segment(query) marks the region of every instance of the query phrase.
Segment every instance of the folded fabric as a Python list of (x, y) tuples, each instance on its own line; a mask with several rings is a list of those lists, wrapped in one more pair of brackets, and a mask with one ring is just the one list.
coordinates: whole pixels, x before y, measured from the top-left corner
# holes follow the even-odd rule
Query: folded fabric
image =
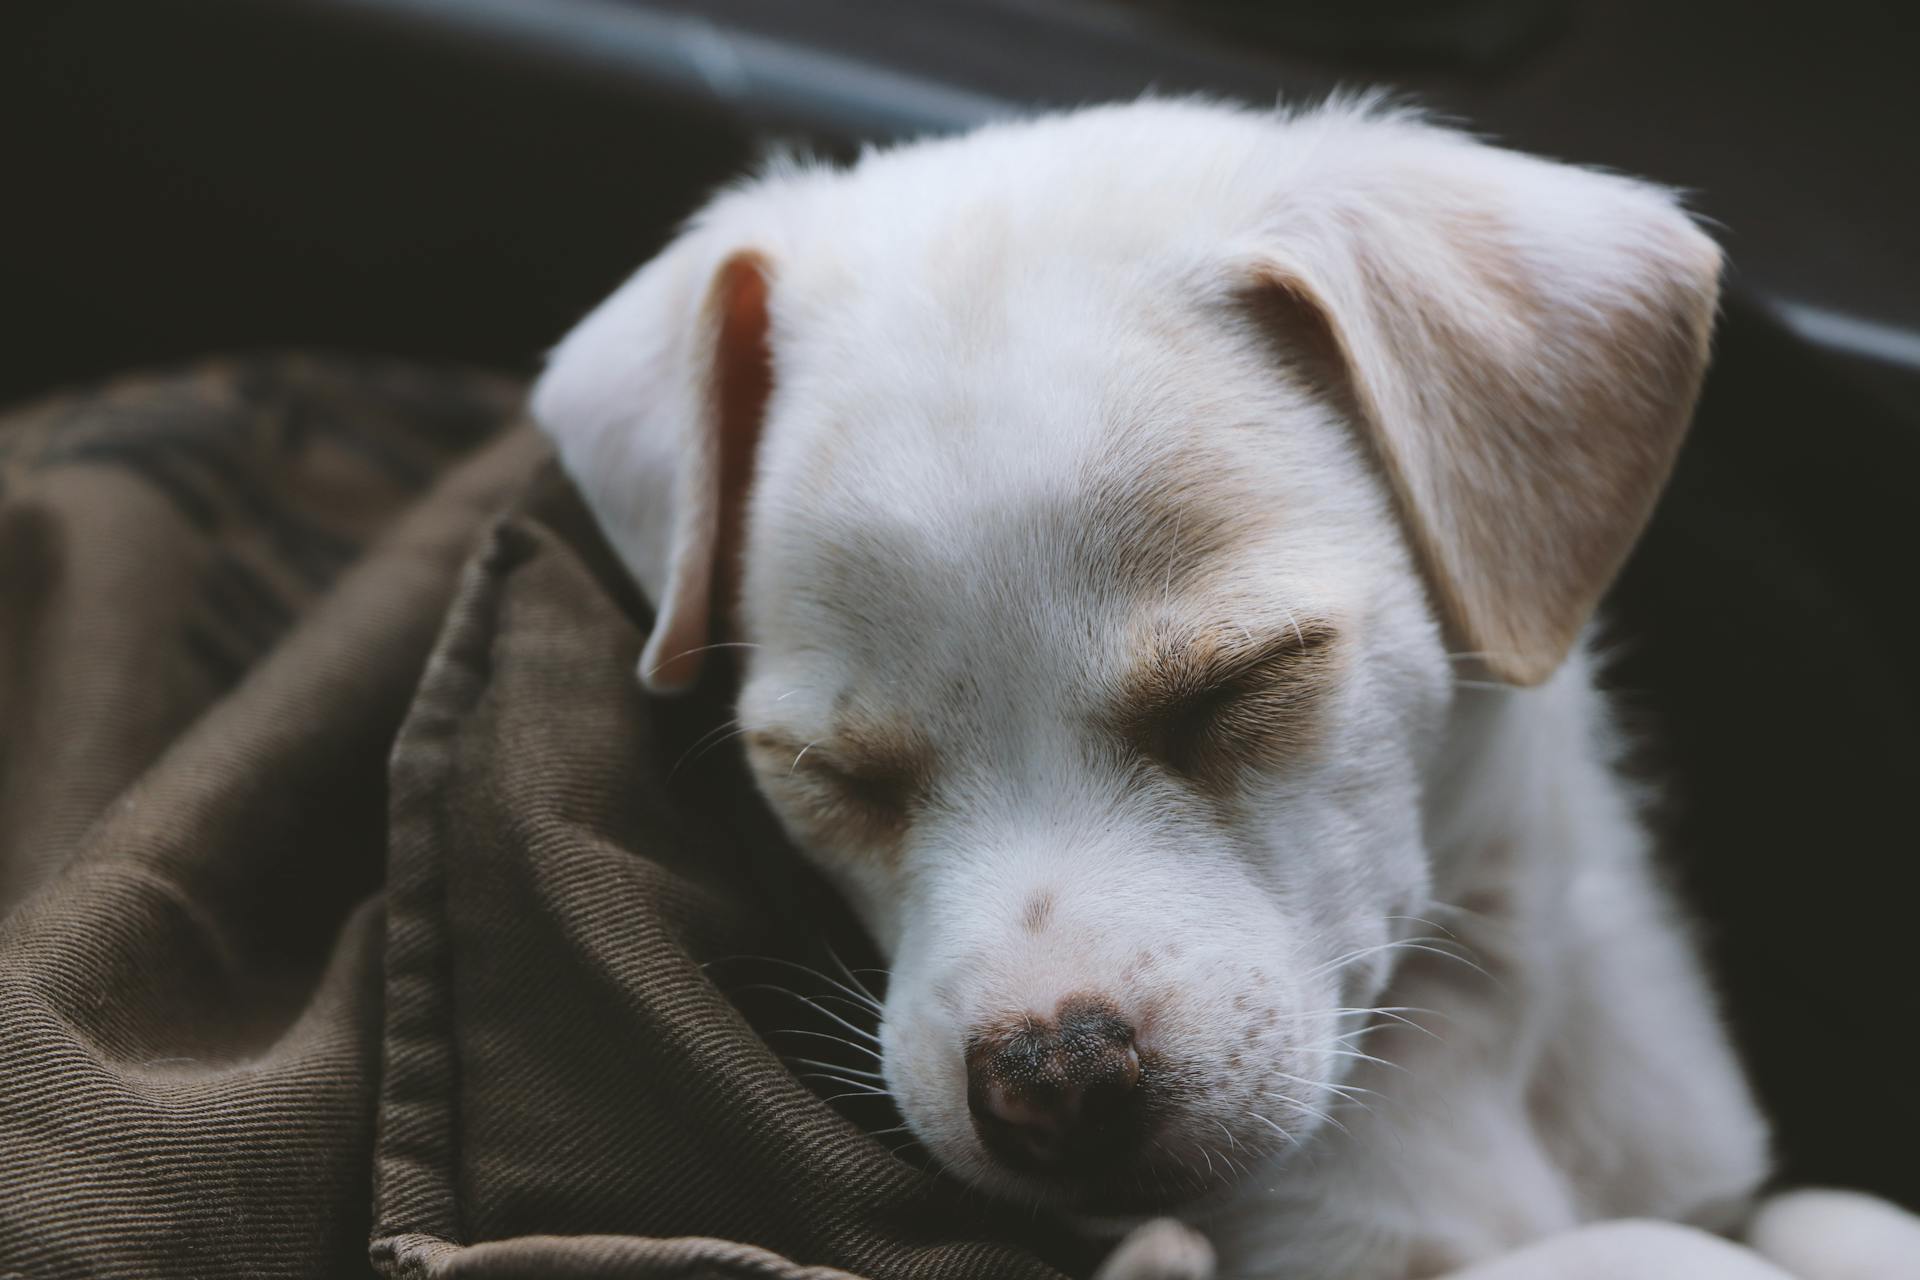
[(999, 1210), (926, 1165), (873, 1084), (859, 943), (840, 906), (792, 859), (739, 767), (719, 686), (672, 703), (645, 699), (633, 678), (646, 616), (502, 380), (370, 362), (291, 356), (221, 362), (48, 401), (0, 420), (0, 1275), (178, 1277), (352, 1275), (527, 1277), (1054, 1277), (1087, 1269), (1086, 1253), (1027, 1212)]

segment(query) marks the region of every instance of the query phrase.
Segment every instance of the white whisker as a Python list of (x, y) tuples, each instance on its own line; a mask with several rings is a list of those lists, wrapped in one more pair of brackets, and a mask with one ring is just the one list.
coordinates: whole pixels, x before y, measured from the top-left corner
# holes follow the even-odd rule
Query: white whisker
[(866, 1095), (892, 1097), (890, 1090), (851, 1080), (833, 1074), (820, 1072), (795, 1073), (800, 1078), (826, 1080), (855, 1089)]
[(1293, 611), (1283, 603), (1279, 606), (1296, 637), (1296, 642), (1304, 648), (1307, 644), (1302, 627)]
[(741, 959), (781, 965), (806, 974), (828, 984), (843, 994), (840, 998), (846, 999), (877, 1015), (883, 1011), (879, 1001), (863, 988), (845, 984), (825, 973), (799, 962), (772, 956), (742, 956)]
[[(669, 771), (667, 781), (671, 782), (690, 759), (702, 758), (707, 752), (701, 748), (713, 749), (745, 731), (736, 717), (722, 722), (702, 734), (682, 754)], [(728, 729), (736, 732), (727, 733)]]
[(884, 1084), (885, 1078), (883, 1073), (848, 1067), (837, 1063), (795, 1056), (784, 1058), (790, 1064), (798, 1064), (837, 1072), (847, 1076), (862, 1078), (871, 1081)]
[(1291, 1144), (1297, 1146), (1301, 1145), (1300, 1139), (1287, 1131), (1269, 1118), (1259, 1112), (1249, 1110), (1247, 1114), (1267, 1125)]
[(1396, 1070), (1407, 1071), (1405, 1066), (1380, 1057), (1348, 1049), (1322, 1047), (1312, 1051), (1331, 1056), (1363, 1061)]
[(1317, 966), (1306, 975), (1309, 980), (1343, 968), (1373, 955), (1405, 950), (1434, 955), (1463, 964), (1484, 976), (1491, 976), (1473, 959), (1435, 944), (1444, 943), (1445, 939), (1416, 938), (1393, 941), (1359, 949)]
[(1370, 1111), (1371, 1107), (1358, 1099), (1354, 1094), (1365, 1094), (1376, 1098), (1382, 1096), (1376, 1091), (1356, 1086), (1337, 1085), (1329, 1082), (1315, 1081), (1289, 1073), (1280, 1071), (1273, 1071), (1269, 1073), (1309, 1089), (1319, 1089), (1334, 1093), (1345, 1101), (1362, 1109)]
[(1381, 918), (1387, 922), (1408, 923), (1421, 925), (1446, 935), (1449, 941), (1458, 941), (1457, 936), (1447, 927), (1435, 921), (1423, 917), (1400, 915), (1390, 915)]
[(730, 990), (737, 991), (765, 990), (785, 995), (807, 1005), (847, 1030), (870, 1042), (877, 1048), (882, 1044), (879, 1037), (853, 1024), (820, 1004), (815, 1000), (793, 990), (770, 983), (744, 984)]
[(1263, 1092), (1260, 1096), (1285, 1103), (1300, 1111), (1336, 1128), (1345, 1135), (1352, 1136), (1346, 1126), (1330, 1114), (1289, 1095)]
[[(851, 983), (871, 1000), (876, 1010), (881, 1009), (883, 1002), (858, 976), (858, 971), (850, 969), (830, 944), (825, 948), (830, 959), (846, 978)], [(886, 970), (864, 970), (867, 972), (880, 974), (883, 979), (891, 976)]]
[(767, 1033), (774, 1035), (798, 1035), (824, 1039), (868, 1055), (877, 1062), (882, 1061), (882, 1055), (877, 1050), (830, 1033), (799, 1028), (780, 1028)]
[(721, 649), (739, 648), (750, 649), (762, 647), (757, 644), (745, 642), (717, 642), (686, 649), (665, 657), (644, 673), (649, 680), (666, 666), (682, 658)]

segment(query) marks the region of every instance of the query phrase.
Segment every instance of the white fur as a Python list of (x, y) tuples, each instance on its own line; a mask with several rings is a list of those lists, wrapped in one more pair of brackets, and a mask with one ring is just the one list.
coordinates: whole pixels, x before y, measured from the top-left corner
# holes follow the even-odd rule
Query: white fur
[[(1738, 1225), (1767, 1169), (1766, 1139), (1679, 920), (1655, 876), (1584, 651), (1558, 657), (1634, 532), (1677, 440), (1697, 366), (1663, 391), (1643, 354), (1697, 365), (1702, 337), (1655, 313), (1709, 315), (1717, 257), (1663, 191), (1509, 154), (1359, 103), (1290, 119), (1190, 102), (1145, 102), (1024, 122), (866, 156), (848, 171), (789, 165), (718, 197), (675, 243), (565, 339), (534, 404), (627, 566), (666, 612), (681, 582), (708, 573), (712, 444), (699, 317), (719, 264), (747, 251), (768, 263), (772, 387), (757, 448), (735, 625), (746, 644), (739, 710), (756, 776), (797, 843), (845, 891), (890, 959), (882, 1071), (915, 1135), (958, 1176), (1119, 1230), (1146, 1208), (1110, 1187), (1069, 1189), (995, 1166), (969, 1123), (962, 1046), (971, 1028), (1091, 990), (1113, 999), (1189, 1087), (1140, 1183), (1208, 1235), (1222, 1276), (1354, 1279), (1779, 1276), (1759, 1255), (1706, 1234)], [(1333, 628), (1336, 659), (1308, 745), (1211, 795), (1133, 759), (1098, 728), (1103, 710), (1157, 635), (1279, 635), (1303, 621)], [(1476, 373), (1441, 349), (1396, 350), (1390, 338), (1437, 309), (1496, 356), (1526, 403), (1575, 403), (1614, 380), (1670, 418), (1620, 504), (1564, 489), (1560, 445), (1467, 455)], [(1272, 264), (1316, 282), (1363, 387), (1372, 436), (1247, 317), (1244, 292)], [(832, 772), (849, 720), (908, 727), (937, 763), (901, 831), (875, 836)], [(1480, 296), (1433, 204), (1488, 232), (1517, 312)], [(1153, 1226), (1103, 1276), (1202, 1275), (1204, 1252)], [(1492, 633), (1534, 648), (1506, 670), (1535, 689), (1464, 680), (1451, 637)], [(1584, 555), (1594, 580), (1540, 585), (1560, 614), (1535, 618), (1526, 579)], [(1460, 532), (1473, 502), (1511, 505), (1492, 545)], [(1613, 541), (1492, 567), (1519, 539)], [(1646, 312), (1654, 352), (1588, 340)], [(1766, 1253), (1804, 1277), (1839, 1276), (1777, 1242)], [(1175, 552), (1154, 584), (1129, 574), (1155, 546)], [(1420, 303), (1396, 322), (1388, 293), (1401, 286)], [(1817, 1258), (1818, 1232), (1779, 1223)], [(1571, 417), (1540, 432), (1606, 430)]]

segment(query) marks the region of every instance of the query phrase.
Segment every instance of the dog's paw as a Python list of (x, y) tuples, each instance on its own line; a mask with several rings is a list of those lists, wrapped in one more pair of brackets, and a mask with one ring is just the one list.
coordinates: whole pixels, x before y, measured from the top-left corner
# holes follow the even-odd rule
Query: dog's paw
[(1214, 1280), (1215, 1258), (1213, 1248), (1202, 1235), (1174, 1219), (1157, 1219), (1137, 1229), (1122, 1241), (1097, 1272), (1093, 1280)]
[(1886, 1201), (1859, 1193), (1823, 1190), (1800, 1190), (1776, 1196), (1764, 1203), (1748, 1228), (1748, 1242), (1757, 1251), (1802, 1280), (1896, 1280), (1901, 1277), (1920, 1277), (1920, 1218)]

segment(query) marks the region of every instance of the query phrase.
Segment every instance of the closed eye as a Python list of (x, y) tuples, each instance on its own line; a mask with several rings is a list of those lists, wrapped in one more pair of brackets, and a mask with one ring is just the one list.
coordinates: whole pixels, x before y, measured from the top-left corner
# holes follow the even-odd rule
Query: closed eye
[(1167, 637), (1131, 679), (1120, 721), (1122, 732), (1138, 752), (1176, 774), (1199, 782), (1223, 782), (1247, 767), (1276, 764), (1306, 744), (1312, 737), (1316, 706), (1330, 676), (1334, 633), (1328, 625), (1301, 625), (1259, 642), (1236, 630)]
[(1230, 736), (1235, 718), (1245, 718), (1239, 707), (1249, 692), (1234, 682), (1197, 692), (1162, 709), (1153, 717), (1148, 734), (1148, 753), (1181, 775), (1196, 776), (1204, 771), (1209, 753), (1227, 744), (1222, 740)]
[(876, 841), (898, 834), (905, 826), (924, 788), (925, 771), (911, 757), (883, 755), (865, 759), (849, 752), (842, 741), (815, 740), (801, 744), (779, 733), (753, 733), (748, 736), (748, 747), (768, 788), (792, 801), (814, 821), (830, 825), (843, 835), (862, 835)]
[(863, 771), (847, 768), (827, 760), (803, 761), (798, 770), (838, 802), (860, 811), (867, 816), (889, 822), (903, 820), (911, 804), (915, 790), (912, 779), (877, 771)]

